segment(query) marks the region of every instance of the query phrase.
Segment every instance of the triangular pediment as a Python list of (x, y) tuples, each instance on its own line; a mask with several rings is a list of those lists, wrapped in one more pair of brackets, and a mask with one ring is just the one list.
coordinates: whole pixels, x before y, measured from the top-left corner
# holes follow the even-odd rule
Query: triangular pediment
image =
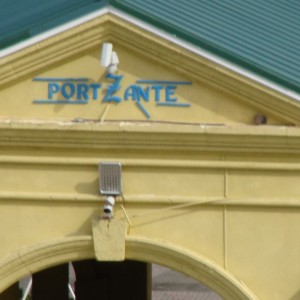
[[(106, 13), (100, 16), (28, 46), (1, 59), (0, 84), (1, 118), (26, 119), (47, 119), (72, 120), (77, 119), (100, 120), (129, 120), (192, 123), (225, 124), (253, 124), (253, 119), (257, 114), (266, 116), (269, 124), (297, 124), (300, 120), (300, 106), (298, 102), (225, 68), (210, 60), (166, 40), (140, 27), (110, 13)], [(114, 49), (118, 54), (120, 62), (117, 74), (108, 77), (105, 68), (101, 66), (99, 61), (101, 44), (108, 41), (114, 44)]]

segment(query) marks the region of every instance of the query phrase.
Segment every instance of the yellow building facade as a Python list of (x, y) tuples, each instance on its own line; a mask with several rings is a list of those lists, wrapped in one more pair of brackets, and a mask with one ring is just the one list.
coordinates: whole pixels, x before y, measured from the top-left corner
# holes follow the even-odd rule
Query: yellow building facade
[[(23, 277), (62, 263), (94, 258), (107, 261), (127, 259), (160, 264), (184, 273), (205, 284), (226, 299), (300, 300), (299, 282), (300, 266), (299, 210), (300, 206), (299, 176), (300, 166), (300, 106), (298, 102), (255, 81), (112, 14), (105, 14), (0, 58), (0, 81), (1, 118), (0, 123), (0, 204), (1, 208), (0, 291), (4, 290)], [(111, 221), (102, 219), (104, 196), (99, 194), (99, 176), (98, 165), (102, 162), (119, 162), (122, 166), (123, 195), (117, 198), (114, 217)], [(116, 77), (109, 77), (99, 62), (99, 54), (103, 41), (113, 43), (120, 61)]]

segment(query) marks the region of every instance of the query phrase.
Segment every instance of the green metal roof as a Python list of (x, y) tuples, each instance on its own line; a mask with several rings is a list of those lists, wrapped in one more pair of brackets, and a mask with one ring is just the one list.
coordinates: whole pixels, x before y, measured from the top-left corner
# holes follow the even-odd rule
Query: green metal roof
[(254, 72), (293, 90), (300, 91), (300, 2), (296, 0), (285, 1), (281, 0), (257, 0), (253, 1), (235, 0), (155, 0), (150, 1), (140, 0), (112, 0), (113, 4), (120, 9), (138, 17), (177, 36)]
[(38, 34), (93, 11), (107, 5), (107, 0), (23, 0), (0, 0), (0, 49), (3, 49), (23, 40), (25, 40)]
[(0, 0), (1, 7), (0, 14), (0, 50), (30, 37), (105, 6), (110, 5), (124, 12), (167, 32), (247, 69), (289, 89), (300, 92), (300, 3), (296, 0), (257, 0), (253, 1), (233, 0), (98, 0)]

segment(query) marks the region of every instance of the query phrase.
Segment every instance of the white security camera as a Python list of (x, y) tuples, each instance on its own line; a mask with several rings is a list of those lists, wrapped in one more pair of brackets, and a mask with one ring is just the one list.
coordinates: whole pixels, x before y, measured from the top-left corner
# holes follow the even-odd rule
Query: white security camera
[(103, 67), (107, 67), (109, 66), (111, 62), (112, 54), (113, 45), (110, 43), (104, 43), (102, 49), (101, 60), (101, 64)]
[(115, 73), (118, 69), (119, 60), (116, 52), (112, 51), (114, 52), (112, 52), (111, 63), (108, 68), (108, 73), (111, 74)]
[(107, 196), (107, 199), (106, 197), (103, 209), (103, 217), (106, 218), (111, 219), (113, 216), (113, 209), (115, 202), (115, 198), (112, 196)]
[(102, 48), (101, 61), (101, 66), (108, 68), (107, 71), (111, 74), (115, 73), (118, 69), (119, 60), (116, 52), (111, 50), (113, 49), (113, 45), (110, 43), (104, 43)]

